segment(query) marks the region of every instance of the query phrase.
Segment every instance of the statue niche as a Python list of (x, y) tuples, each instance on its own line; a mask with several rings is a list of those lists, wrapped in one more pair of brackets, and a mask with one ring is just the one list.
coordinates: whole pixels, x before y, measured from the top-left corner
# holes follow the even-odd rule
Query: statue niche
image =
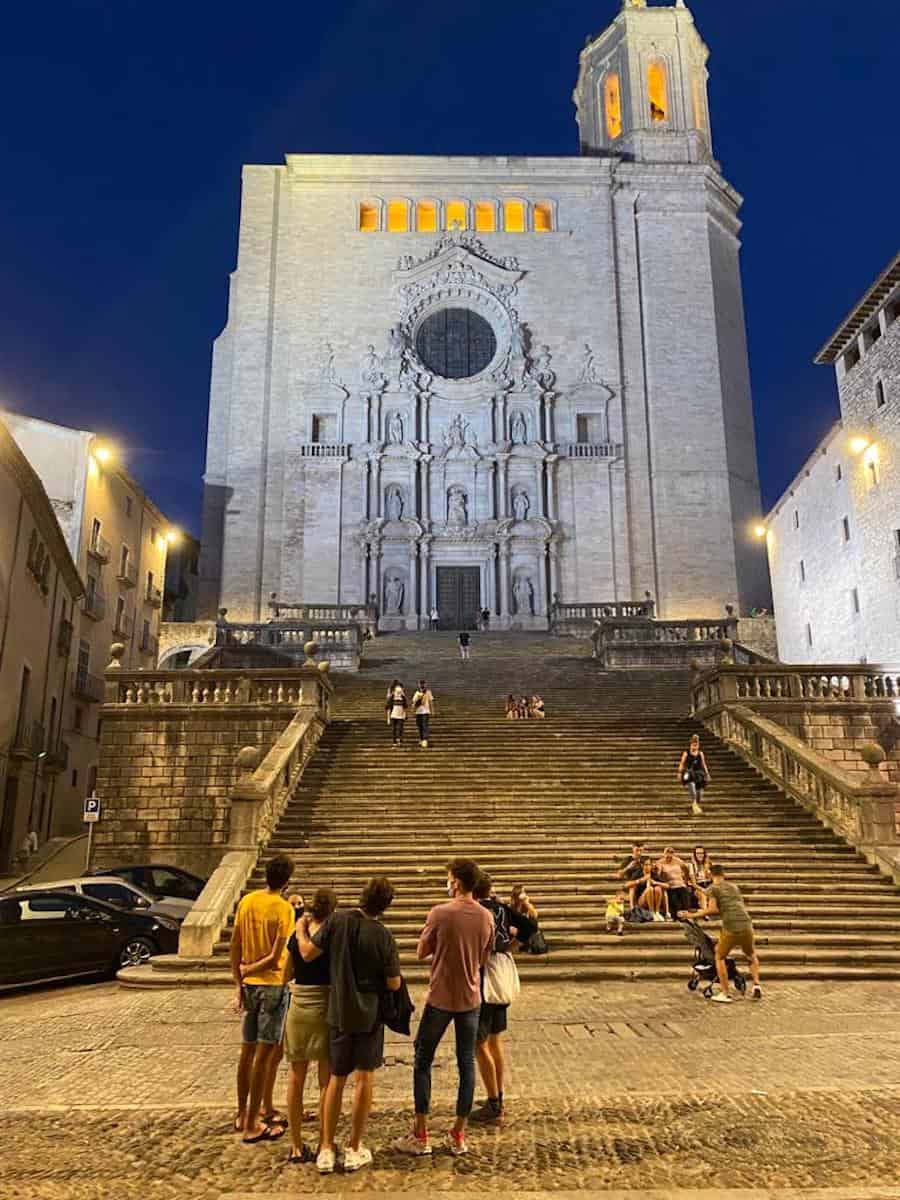
[(512, 415), (510, 423), (510, 436), (512, 443), (524, 445), (528, 442), (528, 433), (527, 420), (524, 413), (517, 409)]
[(387, 430), (388, 440), (391, 444), (398, 445), (402, 444), (404, 440), (404, 427), (402, 415), (399, 411), (394, 411), (389, 415), (387, 423)]
[(513, 513), (516, 520), (524, 522), (528, 519), (530, 508), (530, 500), (527, 492), (524, 488), (518, 487), (513, 491), (512, 498), (512, 503)]
[(385, 516), (387, 521), (401, 521), (403, 517), (404, 507), (404, 499), (402, 489), (396, 485), (389, 485), (385, 492)]
[(394, 573), (386, 576), (384, 587), (384, 609), (386, 616), (402, 615), (405, 592), (405, 585), (399, 574)]
[(457, 485), (449, 488), (447, 496), (447, 525), (457, 527), (465, 527), (468, 523), (468, 498), (465, 489)]
[(520, 575), (515, 580), (513, 586), (513, 598), (515, 615), (534, 616), (534, 589), (530, 577), (526, 575)]

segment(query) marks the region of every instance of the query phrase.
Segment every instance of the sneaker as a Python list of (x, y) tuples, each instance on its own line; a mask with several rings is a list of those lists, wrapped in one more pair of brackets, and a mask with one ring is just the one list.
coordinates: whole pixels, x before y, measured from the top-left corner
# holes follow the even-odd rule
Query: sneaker
[(432, 1155), (432, 1149), (427, 1132), (424, 1138), (419, 1137), (413, 1130), (391, 1143), (391, 1148), (398, 1152), (416, 1156)]
[(752, 989), (751, 995), (751, 999), (756, 1000), (762, 1000), (762, 993), (761, 989), (759, 985), (754, 985)]
[(713, 994), (710, 999), (715, 1002), (724, 1003), (732, 1003), (733, 999), (731, 995), (720, 991)]
[(349, 1146), (344, 1150), (343, 1161), (343, 1168), (345, 1173), (352, 1173), (372, 1163), (373, 1159), (372, 1153), (368, 1148), (361, 1146), (355, 1151)]
[(703, 815), (704, 811), (701, 806), (697, 801), (694, 801), (692, 805), (692, 815)]
[(665, 919), (662, 913), (658, 911), (653, 913), (653, 922), (664, 922)]
[(467, 1154), (469, 1151), (464, 1132), (458, 1133), (451, 1128), (447, 1135), (447, 1145), (452, 1155), (459, 1156)]
[(316, 1166), (320, 1174), (333, 1173), (335, 1168), (335, 1153), (334, 1149), (320, 1148), (319, 1152), (316, 1159)]
[(502, 1120), (503, 1113), (500, 1104), (498, 1100), (487, 1099), (480, 1107), (470, 1114), (469, 1120), (476, 1123), (483, 1124), (499, 1124)]

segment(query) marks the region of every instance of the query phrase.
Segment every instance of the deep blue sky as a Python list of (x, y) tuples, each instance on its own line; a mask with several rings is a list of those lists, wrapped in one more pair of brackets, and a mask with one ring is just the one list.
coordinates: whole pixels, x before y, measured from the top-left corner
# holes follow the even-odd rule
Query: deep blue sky
[[(235, 261), (241, 163), (279, 163), (286, 152), (575, 154), (577, 142), (571, 92), (583, 38), (602, 29), (619, 9), (619, 0), (527, 0), (471, 6), (367, 0), (153, 3), (149, 0), (54, 0), (6, 8), (0, 67), (0, 134), (5, 182), (0, 197), (0, 405), (113, 436), (125, 448), (130, 467), (172, 519), (197, 530), (212, 340), (224, 323), (227, 276)], [(900, 16), (895, 0), (782, 0), (777, 6), (737, 0), (693, 0), (692, 10), (711, 51), (710, 99), (716, 152), (728, 179), (745, 195), (743, 264), (764, 505), (773, 502), (838, 412), (832, 371), (811, 365), (812, 355), (897, 249), (897, 200), (900, 195), (896, 83)]]

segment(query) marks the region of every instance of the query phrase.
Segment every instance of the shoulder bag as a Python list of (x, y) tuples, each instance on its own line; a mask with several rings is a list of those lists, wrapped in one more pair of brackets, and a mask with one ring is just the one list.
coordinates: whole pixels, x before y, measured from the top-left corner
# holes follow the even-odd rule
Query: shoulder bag
[(506, 1006), (512, 1004), (520, 993), (520, 980), (515, 962), (511, 955), (501, 952), (493, 952), (489, 957), (484, 970), (483, 993), (485, 1003)]

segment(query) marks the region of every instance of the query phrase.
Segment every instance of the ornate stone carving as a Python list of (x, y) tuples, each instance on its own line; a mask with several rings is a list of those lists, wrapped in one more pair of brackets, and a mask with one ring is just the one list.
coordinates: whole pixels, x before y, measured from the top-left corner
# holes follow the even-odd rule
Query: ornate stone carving
[(529, 373), (531, 377), (543, 391), (551, 391), (555, 385), (556, 379), (555, 373), (551, 367), (552, 356), (547, 345), (542, 345), (537, 355), (532, 362)]
[(534, 589), (530, 577), (526, 575), (518, 575), (513, 586), (513, 597), (515, 613), (519, 615), (534, 615)]
[(417, 259), (410, 255), (403, 255), (398, 263), (398, 270), (409, 270), (435, 259), (448, 250), (461, 245), (472, 254), (491, 264), (510, 270), (518, 270), (519, 264), (515, 256), (494, 256), (475, 235), (456, 228), (443, 234), (428, 253)]
[(402, 615), (405, 590), (405, 585), (400, 576), (396, 574), (386, 576), (384, 588), (384, 609), (386, 615)]
[(404, 439), (404, 428), (402, 416), (400, 412), (395, 411), (390, 414), (387, 423), (387, 429), (388, 441), (395, 445), (399, 445), (403, 443)]
[(463, 449), (469, 444), (470, 426), (459, 412), (450, 423), (443, 436), (444, 445), (446, 449)]
[(513, 490), (512, 499), (512, 507), (515, 518), (519, 521), (527, 521), (530, 508), (530, 500), (527, 491), (523, 488), (519, 487)]
[(376, 389), (383, 387), (386, 382), (382, 369), (382, 359), (375, 353), (374, 346), (370, 344), (367, 348), (360, 368), (360, 379), (363, 386)]
[(318, 377), (322, 382), (333, 384), (339, 383), (335, 367), (335, 351), (330, 341), (325, 341), (320, 351), (316, 371)]
[(595, 356), (591, 346), (586, 343), (584, 347), (582, 362), (579, 370), (578, 383), (591, 385), (602, 383), (597, 366)]
[(459, 527), (468, 526), (468, 498), (465, 489), (458, 485), (454, 485), (448, 489), (447, 500), (447, 522), (449, 526)]
[(402, 520), (404, 508), (404, 501), (402, 492), (399, 486), (395, 485), (391, 485), (386, 489), (385, 498), (385, 509), (386, 519), (390, 521), (398, 521)]
[(525, 445), (528, 441), (528, 430), (526, 418), (522, 411), (517, 410), (511, 415), (510, 426), (510, 439), (515, 444), (520, 444)]

